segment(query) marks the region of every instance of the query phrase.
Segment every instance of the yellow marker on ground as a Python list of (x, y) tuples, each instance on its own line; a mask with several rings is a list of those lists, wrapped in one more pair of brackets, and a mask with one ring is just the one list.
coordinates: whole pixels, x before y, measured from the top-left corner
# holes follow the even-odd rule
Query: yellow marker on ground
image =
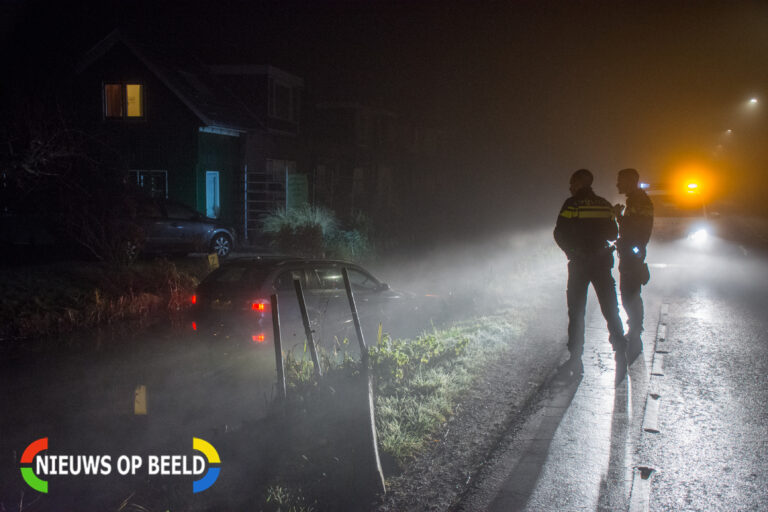
[(214, 253), (210, 253), (212, 254), (208, 254), (208, 261), (210, 270), (214, 270), (218, 268), (219, 268), (219, 259), (218, 254)]
[(134, 415), (148, 415), (147, 400), (147, 389), (145, 385), (140, 385), (136, 387), (134, 398)]

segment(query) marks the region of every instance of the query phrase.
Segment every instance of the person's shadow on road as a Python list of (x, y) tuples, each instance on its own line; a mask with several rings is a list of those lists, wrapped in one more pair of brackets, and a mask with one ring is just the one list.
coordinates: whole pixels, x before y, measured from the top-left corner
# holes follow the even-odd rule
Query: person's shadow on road
[(508, 511), (523, 510), (536, 487), (541, 472), (548, 457), (552, 440), (576, 393), (582, 379), (582, 374), (578, 370), (574, 372), (572, 367), (564, 365), (557, 370), (550, 388), (550, 396), (542, 402), (540, 410), (536, 413), (542, 415), (540, 424), (528, 442), (524, 452), (502, 486), (503, 492), (497, 495), (489, 507), (488, 511)]

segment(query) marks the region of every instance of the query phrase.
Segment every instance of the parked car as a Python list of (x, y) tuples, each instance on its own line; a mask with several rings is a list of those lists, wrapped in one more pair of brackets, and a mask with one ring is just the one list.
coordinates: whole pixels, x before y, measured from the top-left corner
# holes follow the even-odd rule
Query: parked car
[(343, 349), (352, 355), (359, 354), (358, 343), (342, 275), (342, 267), (347, 269), (367, 345), (376, 344), (380, 323), (384, 332), (399, 336), (412, 335), (415, 330), (428, 326), (438, 307), (435, 299), (392, 289), (359, 265), (339, 260), (267, 257), (231, 260), (203, 279), (193, 297), (193, 328), (200, 333), (215, 337), (264, 346), (272, 346), (273, 336), (270, 295), (277, 294), (283, 349), (304, 352), (306, 338), (294, 286), (295, 278), (301, 282), (313, 335), (318, 345), (329, 351)]
[(142, 240), (137, 240), (132, 250), (144, 253), (184, 255), (191, 252), (208, 252), (215, 253), (221, 258), (227, 257), (233, 249), (235, 241), (234, 230), (215, 219), (209, 218), (178, 202), (147, 199), (137, 202), (136, 221), (142, 234)]

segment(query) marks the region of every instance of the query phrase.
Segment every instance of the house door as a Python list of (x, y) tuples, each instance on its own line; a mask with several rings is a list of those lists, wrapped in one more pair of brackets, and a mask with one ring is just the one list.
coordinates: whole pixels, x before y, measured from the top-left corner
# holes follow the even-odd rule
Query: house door
[(219, 171), (206, 171), (206, 216), (210, 218), (218, 218), (220, 215), (220, 175)]

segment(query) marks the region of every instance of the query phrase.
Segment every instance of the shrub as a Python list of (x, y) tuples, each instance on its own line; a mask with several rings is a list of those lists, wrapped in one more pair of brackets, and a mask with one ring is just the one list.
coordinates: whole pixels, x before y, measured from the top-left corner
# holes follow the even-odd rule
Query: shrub
[(364, 214), (360, 213), (352, 217), (351, 228), (347, 230), (341, 229), (340, 224), (333, 212), (322, 207), (306, 206), (301, 208), (287, 209), (281, 208), (267, 215), (263, 220), (263, 231), (272, 236), (272, 246), (281, 253), (315, 257), (326, 256), (354, 260), (368, 255), (371, 250), (370, 237), (371, 227), (370, 222)]
[(370, 246), (368, 237), (363, 233), (357, 230), (353, 229), (348, 231), (338, 231), (334, 237), (330, 241), (327, 253), (333, 256), (342, 259), (353, 260), (362, 258), (370, 253)]
[(263, 220), (263, 229), (265, 233), (275, 234), (286, 228), (294, 231), (300, 227), (305, 226), (319, 226), (323, 237), (327, 237), (333, 235), (338, 227), (338, 222), (333, 212), (322, 207), (304, 206), (305, 207), (289, 209), (280, 208), (269, 214)]

